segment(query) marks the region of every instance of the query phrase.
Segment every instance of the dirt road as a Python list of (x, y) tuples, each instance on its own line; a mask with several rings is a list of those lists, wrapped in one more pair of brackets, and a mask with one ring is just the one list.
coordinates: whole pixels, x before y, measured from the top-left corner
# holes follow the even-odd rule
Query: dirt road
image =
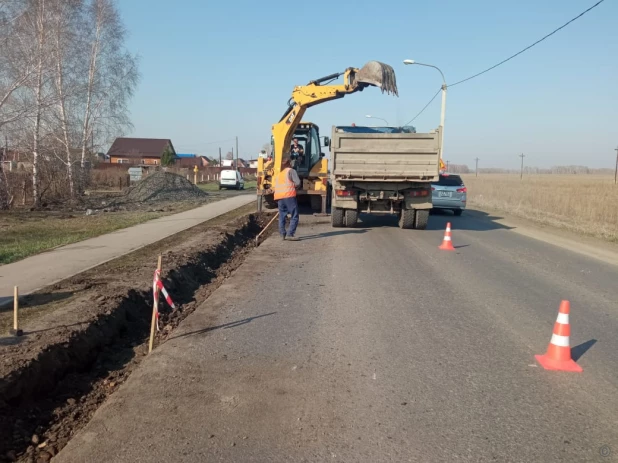
[[(63, 463), (90, 461), (267, 462), (314, 461), (378, 462), (398, 461), (614, 461), (618, 452), (618, 344), (617, 267), (525, 236), (487, 217), (466, 213), (462, 217), (432, 216), (428, 231), (399, 230), (394, 220), (370, 218), (355, 229), (332, 229), (329, 224), (310, 225), (301, 217), (300, 242), (282, 242), (275, 234), (253, 252), (244, 265), (174, 332), (173, 336), (146, 360), (53, 461)], [(545, 353), (561, 298), (571, 300), (571, 347), (584, 373), (548, 372), (535, 363), (534, 354)], [(451, 220), (456, 253), (438, 251), (446, 221)]]

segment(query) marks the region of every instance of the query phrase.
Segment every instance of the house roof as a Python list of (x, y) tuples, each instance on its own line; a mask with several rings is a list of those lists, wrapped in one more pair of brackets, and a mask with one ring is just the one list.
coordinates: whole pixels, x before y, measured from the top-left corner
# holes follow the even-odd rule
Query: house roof
[(160, 158), (168, 144), (174, 153), (175, 155), (175, 150), (170, 139), (138, 138), (127, 138), (121, 137), (116, 139), (110, 148), (107, 154), (111, 156), (138, 157), (155, 157)]

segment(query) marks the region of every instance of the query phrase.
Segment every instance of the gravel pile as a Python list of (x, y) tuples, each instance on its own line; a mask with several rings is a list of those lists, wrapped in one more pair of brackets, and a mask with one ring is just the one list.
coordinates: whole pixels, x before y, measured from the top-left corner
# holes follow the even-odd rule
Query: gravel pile
[(133, 203), (179, 201), (186, 201), (203, 200), (209, 195), (200, 189), (182, 176), (177, 174), (160, 171), (147, 176), (140, 181), (128, 191), (122, 202)]

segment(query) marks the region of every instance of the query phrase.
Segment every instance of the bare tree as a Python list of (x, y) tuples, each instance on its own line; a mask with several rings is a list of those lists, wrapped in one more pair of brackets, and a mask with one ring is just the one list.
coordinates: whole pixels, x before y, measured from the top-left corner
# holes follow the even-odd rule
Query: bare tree
[(4, 130), (4, 126), (20, 119), (26, 114), (28, 110), (15, 95), (23, 87), (34, 74), (36, 62), (32, 53), (29, 53), (30, 41), (32, 37), (26, 35), (24, 30), (20, 28), (25, 11), (25, 3), (21, 1), (11, 1), (4, 0), (0, 5), (0, 130)]
[(126, 32), (117, 9), (113, 0), (89, 0), (84, 28), (86, 34), (83, 40), (83, 49), (88, 52), (85, 91), (81, 120), (81, 166), (84, 167), (88, 150), (88, 141), (94, 146), (95, 130), (98, 137), (115, 137), (131, 126), (127, 105), (134, 92), (139, 80), (138, 57), (123, 50)]
[[(126, 31), (116, 7), (116, 0), (0, 0), (0, 131), (10, 134), (13, 146), (24, 152), (31, 152), (33, 194), (35, 207), (40, 205), (42, 196), (47, 193), (58, 195), (63, 190), (62, 183), (68, 187), (69, 195), (73, 198), (85, 185), (83, 173), (89, 153), (93, 153), (95, 147), (120, 135), (131, 126), (128, 109), (128, 103), (139, 81), (138, 58), (125, 50)], [(2, 167), (0, 163), (0, 208), (6, 208), (5, 200)], [(44, 180), (45, 185), (41, 188), (41, 175), (54, 177)], [(57, 177), (63, 164), (67, 173)]]
[(72, 108), (71, 101), (80, 96), (76, 80), (80, 73), (78, 58), (78, 50), (75, 46), (78, 42), (76, 37), (78, 21), (82, 4), (82, 0), (53, 0), (52, 17), (50, 27), (52, 31), (52, 50), (57, 111), (52, 121), (58, 121), (60, 137), (55, 137), (62, 147), (64, 158), (58, 158), (66, 164), (70, 198), (75, 199), (75, 187), (73, 171), (72, 148), (71, 124), (69, 112)]
[(227, 160), (233, 160), (234, 158), (234, 156), (232, 152), (230, 151), (226, 153), (225, 158)]
[(47, 47), (48, 43), (48, 15), (47, 0), (32, 0), (33, 9), (25, 13), (25, 24), (33, 39), (32, 55), (35, 63), (34, 78), (30, 89), (33, 95), (34, 101), (34, 121), (32, 131), (33, 194), (35, 207), (39, 206), (41, 201), (39, 169), (41, 132), (41, 123), (45, 104), (44, 85), (48, 77)]

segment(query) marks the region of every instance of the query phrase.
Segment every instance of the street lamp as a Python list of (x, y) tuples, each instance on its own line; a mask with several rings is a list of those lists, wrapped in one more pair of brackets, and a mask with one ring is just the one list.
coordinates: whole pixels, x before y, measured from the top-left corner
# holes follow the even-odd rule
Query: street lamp
[(372, 118), (381, 120), (385, 122), (387, 126), (389, 125), (387, 120), (386, 120), (382, 118), (376, 117), (369, 115), (364, 116), (367, 118)]
[(406, 65), (412, 65), (414, 64), (423, 66), (430, 67), (437, 69), (440, 73), (443, 79), (442, 92), (441, 114), (440, 127), (440, 136), (441, 140), (440, 159), (443, 159), (444, 133), (445, 116), (446, 106), (446, 102), (447, 84), (444, 75), (441, 70), (437, 67), (429, 64), (420, 63), (410, 59), (406, 59), (402, 62)]

